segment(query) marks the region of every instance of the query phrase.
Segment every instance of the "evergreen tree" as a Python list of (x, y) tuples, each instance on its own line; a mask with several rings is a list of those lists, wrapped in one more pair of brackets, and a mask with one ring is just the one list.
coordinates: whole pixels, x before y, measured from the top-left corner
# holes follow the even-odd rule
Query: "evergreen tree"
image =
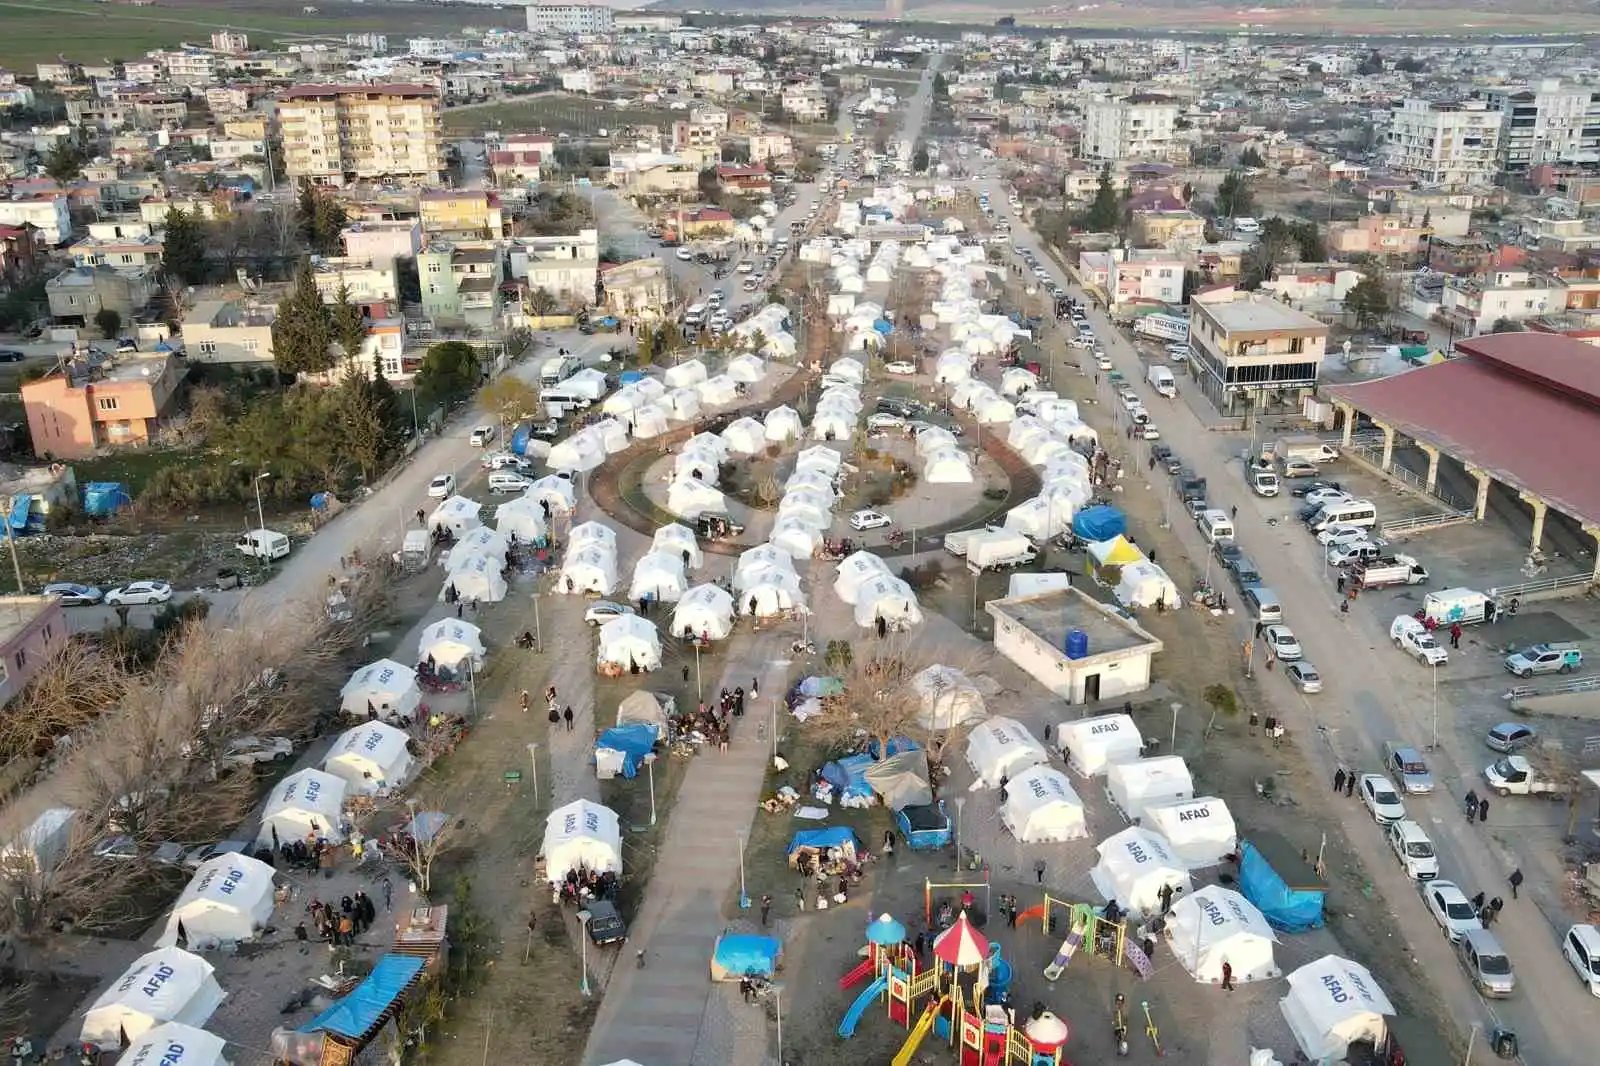
[(339, 254), (342, 242), (342, 231), (347, 219), (343, 206), (339, 201), (307, 180), (302, 178), (299, 194), (298, 213), (302, 235), (313, 253), (330, 256)]
[(1121, 221), (1121, 199), (1113, 182), (1110, 163), (1108, 161), (1102, 168), (1095, 197), (1084, 217), (1084, 227), (1091, 232), (1109, 232), (1115, 230)]
[(315, 277), (309, 262), (303, 260), (297, 269), (289, 291), (278, 305), (277, 316), (273, 326), (274, 359), (279, 371), (286, 375), (326, 372), (334, 363), (330, 348), (335, 339), (331, 316), (315, 284)]
[(361, 308), (352, 302), (347, 286), (341, 284), (337, 293), (335, 302), (330, 309), (330, 317), (333, 340), (342, 348), (346, 360), (356, 360), (359, 356), (367, 334), (367, 324)]
[(197, 285), (206, 280), (206, 238), (201, 221), (187, 211), (174, 207), (169, 210), (164, 221), (162, 260), (166, 274), (186, 285)]
[(1384, 278), (1376, 267), (1370, 266), (1362, 278), (1349, 290), (1343, 301), (1344, 309), (1355, 317), (1359, 326), (1364, 329), (1375, 327), (1391, 311), (1391, 301)]
[(408, 421), (404, 416), (398, 392), (388, 380), (384, 372), (382, 355), (375, 355), (372, 368), (371, 387), (373, 398), (388, 429), (391, 445), (398, 443), (408, 426)]

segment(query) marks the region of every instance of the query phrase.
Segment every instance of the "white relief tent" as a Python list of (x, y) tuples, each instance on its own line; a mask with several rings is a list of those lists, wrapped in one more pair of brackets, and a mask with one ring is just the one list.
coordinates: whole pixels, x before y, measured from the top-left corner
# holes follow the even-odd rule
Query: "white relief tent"
[(105, 1050), (120, 1049), (125, 1043), (137, 1041), (150, 1031), (172, 1022), (198, 1027), (204, 1025), (227, 996), (216, 979), (214, 967), (202, 957), (175, 946), (157, 948), (138, 957), (90, 1007), (81, 1026), (79, 1041)]
[(1335, 1062), (1344, 1059), (1351, 1044), (1365, 1041), (1381, 1047), (1388, 1033), (1385, 1018), (1397, 1012), (1371, 972), (1359, 963), (1330, 954), (1288, 973), (1289, 994), (1280, 1001), (1280, 1008), (1302, 1052), (1315, 1063)]
[(347, 786), (343, 779), (317, 769), (306, 768), (284, 778), (275, 786), (266, 803), (257, 837), (257, 844), (271, 846), (275, 840), (281, 842), (304, 840), (312, 836), (323, 837), (334, 843), (341, 843), (344, 838), (341, 825)]
[(857, 624), (862, 627), (874, 627), (881, 621), (892, 628), (903, 628), (922, 624), (923, 616), (916, 593), (906, 581), (886, 572), (858, 588), (854, 614)]
[(458, 539), (463, 537), (481, 524), (480, 514), (482, 505), (471, 499), (458, 495), (449, 498), (439, 504), (428, 518), (428, 529), (433, 530), (445, 530)]
[(968, 675), (956, 668), (934, 663), (913, 676), (910, 683), (922, 701), (917, 723), (930, 731), (947, 731), (986, 717), (987, 711), (982, 693)]
[(1136, 918), (1161, 912), (1160, 894), (1163, 887), (1170, 886), (1177, 895), (1189, 891), (1191, 884), (1188, 868), (1173, 854), (1164, 837), (1134, 825), (1114, 835), (1098, 845), (1099, 862), (1090, 872), (1091, 881), (1106, 900), (1115, 900)]
[(390, 659), (382, 659), (357, 669), (341, 690), (341, 709), (344, 713), (361, 717), (398, 717), (409, 720), (415, 717), (422, 700), (422, 694), (413, 669)]
[(1116, 763), (1107, 768), (1106, 789), (1116, 807), (1131, 821), (1141, 821), (1148, 806), (1172, 804), (1191, 799), (1194, 795), (1193, 779), (1184, 759), (1179, 756), (1162, 756)]
[(861, 590), (869, 583), (890, 573), (886, 564), (879, 556), (861, 549), (839, 563), (834, 583), (834, 591), (841, 601), (852, 606), (856, 606)]
[(1014, 777), (1030, 766), (1048, 763), (1048, 752), (1026, 727), (1014, 719), (996, 715), (973, 727), (967, 739), (966, 758), (981, 784), (998, 789), (1002, 778)]
[(1165, 927), (1171, 948), (1180, 964), (1198, 981), (1205, 983), (1221, 983), (1223, 963), (1230, 965), (1233, 982), (1244, 983), (1273, 979), (1281, 975), (1274, 958), (1276, 935), (1258, 908), (1238, 892), (1219, 886), (1205, 886), (1175, 899)]
[(161, 947), (176, 946), (181, 931), (191, 945), (250, 939), (270, 921), (275, 905), (272, 866), (240, 853), (220, 854), (202, 863), (176, 901), (157, 945)]
[(637, 615), (620, 615), (601, 626), (598, 633), (597, 663), (601, 665), (609, 664), (626, 670), (636, 666), (641, 670), (652, 671), (661, 666), (661, 646), (659, 633), (654, 623)]
[(1097, 776), (1106, 773), (1112, 764), (1139, 760), (1143, 747), (1143, 738), (1132, 717), (1123, 712), (1064, 721), (1055, 726), (1055, 744), (1075, 772), (1084, 776)]
[(599, 545), (568, 552), (564, 558), (556, 591), (564, 591), (570, 594), (594, 593), (602, 596), (610, 595), (616, 587), (618, 577), (615, 550)]
[(634, 566), (629, 597), (634, 601), (648, 599), (660, 602), (677, 602), (688, 587), (681, 556), (676, 553), (650, 551), (640, 557)]
[(725, 640), (732, 631), (734, 612), (732, 595), (718, 585), (707, 583), (690, 588), (679, 600), (672, 614), (671, 632), (678, 635), (708, 636), (713, 640)]
[(1217, 797), (1198, 797), (1193, 799), (1162, 805), (1145, 805), (1143, 821), (1167, 838), (1175, 854), (1193, 870), (1220, 864), (1225, 857), (1236, 852), (1238, 845), (1238, 835), (1235, 821), (1225, 801)]
[(541, 851), (545, 860), (545, 874), (549, 884), (559, 885), (569, 871), (584, 869), (599, 873), (607, 872), (622, 873), (620, 824), (617, 813), (597, 803), (580, 799), (555, 810), (548, 816)]
[(353, 728), (336, 738), (322, 764), (323, 771), (346, 782), (348, 795), (375, 795), (381, 792), (402, 787), (410, 778), (416, 762), (409, 750), (409, 735), (404, 731), (381, 722), (371, 722)]
[(1000, 811), (1001, 822), (1019, 842), (1024, 844), (1056, 842), (1080, 839), (1088, 836), (1084, 805), (1064, 774), (1046, 765), (1038, 764), (1029, 767), (1010, 779), (1006, 787), (1007, 798)]
[(419, 638), (418, 649), (419, 662), (431, 660), (438, 665), (458, 669), (469, 663), (473, 669), (481, 669), (485, 650), (480, 627), (459, 619), (444, 618), (424, 628)]
[(150, 1029), (130, 1044), (117, 1059), (115, 1066), (228, 1066), (225, 1056), (226, 1043), (222, 1038), (196, 1027), (178, 1022), (168, 1022)]

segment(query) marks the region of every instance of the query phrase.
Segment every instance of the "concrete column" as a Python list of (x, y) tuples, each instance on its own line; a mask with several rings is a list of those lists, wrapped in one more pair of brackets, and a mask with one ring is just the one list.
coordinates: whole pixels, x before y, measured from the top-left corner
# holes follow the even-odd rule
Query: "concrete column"
[(1591, 579), (1592, 583), (1600, 583), (1600, 526), (1586, 524), (1582, 526), (1582, 531), (1596, 540), (1596, 546), (1595, 565), (1592, 572)]
[(1530, 548), (1530, 552), (1540, 552), (1541, 548), (1545, 522), (1548, 506), (1543, 500), (1529, 493), (1519, 493), (1520, 498), (1531, 506), (1533, 518)]
[(1346, 450), (1350, 447), (1355, 426), (1357, 414), (1352, 405), (1342, 403), (1338, 403), (1334, 406), (1343, 416), (1342, 439), (1342, 445)]
[(1392, 427), (1377, 423), (1383, 434), (1383, 445), (1380, 469), (1386, 473), (1391, 471), (1396, 432)]
[(1438, 448), (1418, 442), (1418, 446), (1428, 456), (1428, 465), (1426, 479), (1426, 489), (1430, 494), (1434, 491), (1436, 482), (1440, 457), (1440, 453)]
[(1475, 520), (1480, 521), (1485, 520), (1489, 490), (1493, 480), (1492, 476), (1483, 470), (1468, 466), (1466, 471), (1478, 481), (1475, 505)]

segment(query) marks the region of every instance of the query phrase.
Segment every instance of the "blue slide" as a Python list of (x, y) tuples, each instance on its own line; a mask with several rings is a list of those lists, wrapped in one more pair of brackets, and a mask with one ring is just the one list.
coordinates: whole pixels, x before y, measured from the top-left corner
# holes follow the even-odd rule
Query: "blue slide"
[(837, 1030), (838, 1036), (848, 1039), (853, 1036), (859, 1020), (869, 1006), (886, 991), (887, 981), (885, 977), (880, 976), (863, 990), (844, 1016)]

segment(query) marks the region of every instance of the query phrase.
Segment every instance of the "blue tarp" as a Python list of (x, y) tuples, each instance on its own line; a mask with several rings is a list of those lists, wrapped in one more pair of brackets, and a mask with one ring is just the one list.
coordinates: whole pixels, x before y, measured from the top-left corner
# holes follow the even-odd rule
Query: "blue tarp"
[(846, 690), (842, 680), (834, 677), (812, 676), (800, 681), (797, 687), (801, 695), (818, 697), (840, 695)]
[(1127, 525), (1125, 517), (1121, 511), (1111, 506), (1100, 505), (1081, 510), (1074, 517), (1072, 523), (1073, 532), (1082, 539), (1093, 542), (1106, 541), (1126, 533)]
[(942, 800), (932, 805), (901, 808), (895, 812), (895, 821), (908, 846), (914, 850), (929, 850), (949, 846), (952, 836), (951, 823)]
[(711, 961), (712, 979), (723, 981), (737, 980), (745, 975), (754, 974), (771, 978), (775, 973), (781, 953), (781, 942), (775, 937), (750, 934), (724, 934), (717, 939)]
[(796, 833), (787, 849), (787, 854), (792, 855), (803, 848), (824, 849), (849, 846), (859, 850), (861, 845), (853, 830), (845, 825), (812, 830), (803, 830)]
[(869, 740), (868, 753), (874, 760), (890, 757), (905, 752), (918, 750), (921, 746), (916, 742), (904, 736), (897, 736), (889, 739), (887, 755), (880, 754), (880, 744), (878, 738), (874, 737)]
[(84, 509), (87, 514), (95, 516), (110, 516), (123, 507), (131, 505), (131, 498), (122, 483), (110, 482), (93, 482), (85, 485), (83, 492)]
[(623, 371), (618, 376), (619, 385), (626, 385), (636, 383), (648, 375), (640, 371)]
[(869, 755), (864, 753), (845, 757), (826, 764), (822, 771), (823, 779), (833, 786), (841, 798), (872, 797), (873, 791), (870, 785), (865, 779), (865, 771), (876, 761)]
[(18, 494), (13, 499), (13, 503), (9, 518), (11, 528), (18, 531), (25, 530), (27, 526), (33, 498), (31, 494)]
[(1259, 909), (1272, 928), (1285, 932), (1297, 933), (1321, 927), (1324, 923), (1324, 889), (1290, 888), (1263, 855), (1248, 842), (1240, 842), (1239, 891)]
[(306, 1033), (325, 1032), (359, 1041), (376, 1027), (423, 968), (425, 960), (420, 957), (390, 954), (380, 958), (369, 975), (351, 992), (299, 1029)]
[(659, 736), (658, 727), (646, 722), (613, 727), (602, 732), (596, 743), (596, 750), (613, 750), (623, 753), (623, 777), (634, 778), (645, 757), (651, 753)]
[(892, 322), (885, 318), (879, 318), (873, 322), (873, 328), (878, 334), (886, 336), (892, 334), (894, 330)]
[(530, 428), (524, 425), (519, 425), (513, 431), (510, 443), (510, 451), (515, 455), (525, 455), (531, 437)]

